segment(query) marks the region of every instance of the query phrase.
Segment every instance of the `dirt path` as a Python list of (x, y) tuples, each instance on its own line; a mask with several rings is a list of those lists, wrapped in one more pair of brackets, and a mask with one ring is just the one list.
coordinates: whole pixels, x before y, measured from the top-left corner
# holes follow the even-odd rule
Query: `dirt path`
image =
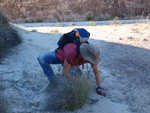
[[(139, 113), (150, 113), (150, 89), (149, 91), (150, 83), (150, 64), (149, 66), (150, 58), (150, 31), (149, 33), (150, 25), (148, 24), (134, 24), (132, 25), (123, 25), (93, 26), (85, 26), (85, 28), (91, 32), (91, 38), (89, 42), (95, 44), (99, 46), (101, 51), (101, 62), (99, 65), (99, 69), (101, 73), (102, 85), (105, 89), (108, 94), (106, 98), (99, 96), (93, 91), (91, 97), (96, 98), (100, 100), (97, 104), (92, 105), (86, 104), (83, 108), (74, 112), (81, 113), (100, 113), (98, 112), (107, 113), (109, 112), (114, 113), (128, 113), (132, 112)], [(9, 107), (8, 111), (15, 112), (38, 112), (43, 110), (45, 106), (45, 102), (44, 102), (46, 95), (44, 91), (47, 86), (49, 82), (43, 73), (36, 59), (39, 54), (44, 52), (53, 51), (57, 47), (56, 43), (61, 35), (73, 29), (75, 27), (33, 27), (20, 29), (18, 29), (19, 33), (23, 38), (23, 43), (12, 50), (12, 54), (3, 60), (0, 66), (0, 79), (3, 86), (2, 89), (2, 94), (6, 101)], [(58, 34), (50, 33), (50, 31), (56, 29), (60, 32)], [(59, 70), (59, 66), (53, 66), (55, 72), (62, 72), (57, 70)], [(90, 72), (91, 78), (94, 83), (94, 77), (92, 72)], [(35, 29), (39, 32), (30, 32)], [(86, 68), (82, 71), (86, 72)]]

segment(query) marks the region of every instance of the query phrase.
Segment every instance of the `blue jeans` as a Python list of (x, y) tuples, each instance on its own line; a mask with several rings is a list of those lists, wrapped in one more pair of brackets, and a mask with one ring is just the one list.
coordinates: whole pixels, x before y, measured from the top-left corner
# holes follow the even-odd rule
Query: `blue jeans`
[[(63, 67), (63, 65), (60, 60), (56, 57), (54, 50), (53, 52), (43, 53), (38, 56), (38, 58), (37, 58), (45, 74), (46, 76), (47, 74), (48, 79), (51, 80), (51, 78), (55, 77), (55, 75), (52, 69), (50, 64), (62, 64)], [(78, 66), (71, 66), (70, 70), (69, 71), (70, 74), (74, 76), (78, 73), (81, 74), (82, 74), (81, 71)]]

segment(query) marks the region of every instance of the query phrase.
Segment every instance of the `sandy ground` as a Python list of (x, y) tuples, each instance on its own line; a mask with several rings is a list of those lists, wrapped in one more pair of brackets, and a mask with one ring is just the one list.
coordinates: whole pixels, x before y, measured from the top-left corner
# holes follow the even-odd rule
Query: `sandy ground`
[[(98, 66), (101, 76), (102, 87), (104, 87), (108, 97), (103, 97), (96, 94), (94, 90), (90, 96), (90, 98), (97, 98), (100, 100), (94, 104), (87, 103), (80, 109), (73, 112), (74, 113), (150, 113), (150, 47), (150, 24), (146, 24), (115, 25), (89, 26), (80, 26), (86, 28), (91, 34), (89, 42), (96, 44), (100, 48), (101, 52), (101, 61)], [(31, 23), (30, 27), (24, 26), (20, 26), (16, 25), (16, 28), (19, 32), (23, 39), (23, 43), (19, 46), (15, 47), (7, 58), (3, 59), (2, 63), (0, 66), (0, 78), (2, 86), (2, 95), (6, 102), (7, 100), (7, 107), (8, 113), (25, 113), (29, 112), (33, 113), (42, 112), (46, 105), (45, 100), (47, 96), (45, 89), (49, 82), (45, 75), (43, 74), (42, 70), (37, 61), (37, 56), (41, 53), (52, 51), (58, 47), (56, 43), (62, 34), (68, 32), (73, 29), (79, 27), (79, 26), (62, 27), (54, 27), (48, 26), (34, 27)], [(53, 65), (53, 70), (54, 68), (56, 74), (61, 74), (61, 65)], [(95, 86), (94, 76), (92, 70), (90, 70), (90, 79)], [(59, 32), (54, 34), (53, 32), (56, 28)], [(87, 72), (86, 68), (81, 70), (86, 74)], [(69, 111), (66, 113), (70, 113)]]

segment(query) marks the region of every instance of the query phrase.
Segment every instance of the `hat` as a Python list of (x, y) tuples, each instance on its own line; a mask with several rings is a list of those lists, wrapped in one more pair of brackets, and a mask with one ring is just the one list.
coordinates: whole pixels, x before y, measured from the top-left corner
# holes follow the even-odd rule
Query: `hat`
[(98, 64), (100, 61), (100, 52), (99, 48), (92, 44), (90, 44), (84, 43), (80, 45), (80, 52), (82, 56), (84, 59), (89, 61), (93, 64)]

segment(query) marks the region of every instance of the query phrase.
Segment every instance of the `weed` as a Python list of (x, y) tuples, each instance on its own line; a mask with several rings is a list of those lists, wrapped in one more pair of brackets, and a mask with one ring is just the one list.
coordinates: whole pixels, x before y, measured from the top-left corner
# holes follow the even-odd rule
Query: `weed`
[(9, 23), (8, 19), (2, 14), (0, 12), (0, 24), (1, 24), (5, 25)]
[(114, 20), (115, 16), (110, 16), (105, 19), (107, 20)]
[(43, 20), (39, 18), (40, 19), (37, 19), (38, 24), (39, 23), (43, 22)]
[[(68, 110), (74, 111), (74, 110), (82, 107), (85, 103), (87, 96), (89, 88), (90, 88), (89, 85), (88, 81), (82, 78), (83, 79), (79, 78), (78, 78), (76, 82), (72, 82), (72, 80), (69, 86), (68, 84), (65, 88), (65, 90), (64, 90), (66, 95), (65, 96), (67, 106)], [(68, 94), (71, 93), (70, 95)]]
[(89, 14), (86, 18), (86, 21), (93, 21), (95, 19), (90, 15)]
[(58, 15), (57, 20), (57, 22), (60, 22), (61, 21)]
[(16, 30), (13, 28), (12, 27), (7, 20), (7, 18), (2, 15), (2, 18), (1, 16), (0, 14), (0, 19), (2, 19), (0, 25), (0, 60), (4, 54), (5, 56), (5, 54), (7, 51), (9, 49), (14, 46), (18, 44), (22, 41)]
[(94, 23), (91, 22), (93, 21), (89, 21), (89, 26), (96, 26), (96, 24)]
[(25, 23), (29, 23), (31, 21), (27, 20), (24, 20)]
[(47, 109), (50, 111), (59, 111), (66, 110), (73, 111), (77, 109), (82, 108), (82, 107), (85, 103), (87, 98), (90, 87), (90, 85), (87, 79), (80, 76), (76, 78), (76, 81), (73, 81), (65, 79), (67, 81), (61, 82), (64, 83), (60, 85), (49, 100), (50, 103)]

